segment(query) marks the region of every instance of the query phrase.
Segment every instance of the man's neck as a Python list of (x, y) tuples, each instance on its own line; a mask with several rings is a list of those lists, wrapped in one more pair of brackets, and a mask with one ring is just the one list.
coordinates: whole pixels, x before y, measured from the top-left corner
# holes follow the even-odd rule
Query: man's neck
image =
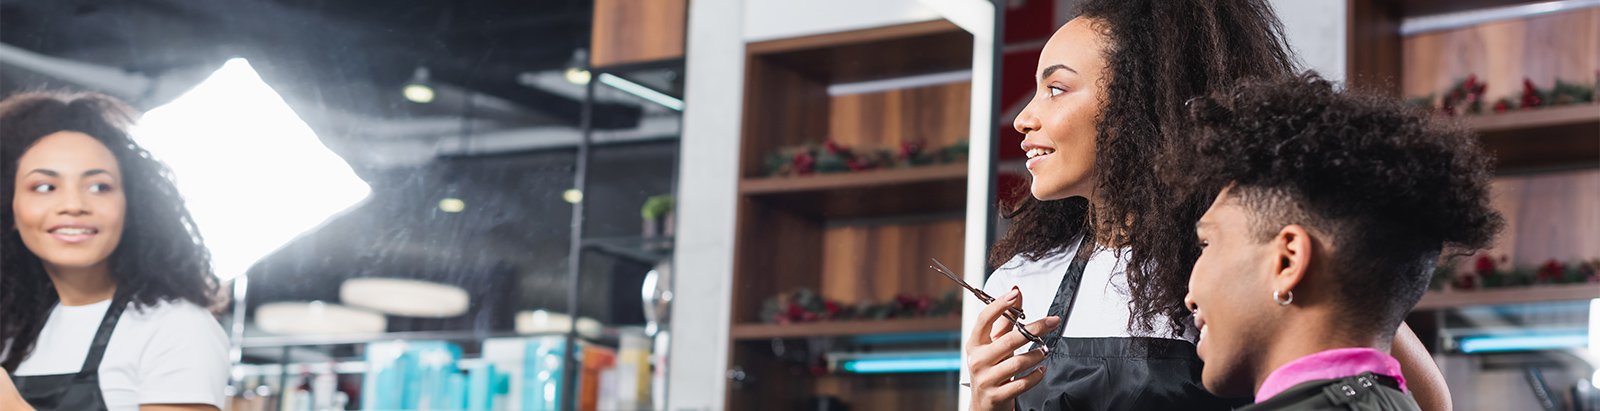
[(1333, 321), (1339, 315), (1326, 313), (1306, 313), (1296, 318), (1283, 323), (1296, 325), (1281, 331), (1278, 338), (1269, 343), (1262, 361), (1254, 372), (1254, 392), (1259, 392), (1263, 384), (1274, 371), (1296, 360), (1324, 351), (1343, 348), (1371, 348), (1387, 353), (1390, 349), (1390, 341), (1377, 334), (1367, 335), (1356, 335), (1349, 327), (1340, 325), (1348, 322)]
[(104, 264), (96, 266), (81, 268), (46, 267), (46, 270), (58, 296), (60, 303), (65, 306), (79, 306), (92, 304), (107, 300), (114, 296), (117, 285), (110, 275), (108, 267)]

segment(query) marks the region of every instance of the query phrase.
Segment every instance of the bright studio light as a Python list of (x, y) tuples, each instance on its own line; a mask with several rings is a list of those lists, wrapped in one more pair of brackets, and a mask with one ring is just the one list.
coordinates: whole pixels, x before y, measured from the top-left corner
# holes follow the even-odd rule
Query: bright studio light
[(563, 192), (562, 196), (563, 200), (569, 203), (576, 204), (582, 202), (584, 194), (581, 190), (575, 189), (568, 189)]
[(168, 104), (149, 111), (133, 134), (140, 144), (171, 168), (178, 186), (212, 255), (213, 269), (223, 281), (242, 274), (258, 260), (368, 197), (370, 188), (344, 160), (328, 149), (272, 88), (264, 83), (246, 60), (237, 58), (230, 60), (199, 85)]

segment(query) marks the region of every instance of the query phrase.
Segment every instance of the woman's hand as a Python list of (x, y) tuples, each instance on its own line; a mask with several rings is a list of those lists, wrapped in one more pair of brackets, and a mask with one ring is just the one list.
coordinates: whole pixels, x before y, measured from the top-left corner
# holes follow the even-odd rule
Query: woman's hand
[(15, 411), (33, 411), (34, 408), (27, 404), (13, 383), (6, 369), (0, 368), (0, 410)]
[[(1022, 308), (1022, 293), (1014, 286), (1011, 291), (987, 305), (979, 315), (978, 323), (964, 348), (971, 377), (972, 398), (971, 409), (975, 411), (1006, 410), (1014, 408), (1015, 398), (1041, 381), (1046, 371), (1042, 366), (1023, 376), (1017, 378), (1018, 374), (1041, 363), (1046, 357), (1046, 351), (1036, 349), (1020, 355), (1014, 355), (1015, 351), (1029, 342), (1022, 334), (1015, 331), (1009, 320), (1001, 316), (1010, 307)], [(1056, 317), (1047, 317), (1026, 326), (1028, 330), (1036, 335), (1044, 335), (1058, 326), (1062, 320)]]

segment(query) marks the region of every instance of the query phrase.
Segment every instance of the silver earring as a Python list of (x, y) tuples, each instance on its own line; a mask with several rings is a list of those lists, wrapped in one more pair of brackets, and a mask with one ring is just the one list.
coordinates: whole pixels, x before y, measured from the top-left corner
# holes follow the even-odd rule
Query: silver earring
[(1275, 290), (1272, 294), (1272, 298), (1279, 306), (1286, 306), (1292, 303), (1294, 298), (1292, 290), (1279, 292)]

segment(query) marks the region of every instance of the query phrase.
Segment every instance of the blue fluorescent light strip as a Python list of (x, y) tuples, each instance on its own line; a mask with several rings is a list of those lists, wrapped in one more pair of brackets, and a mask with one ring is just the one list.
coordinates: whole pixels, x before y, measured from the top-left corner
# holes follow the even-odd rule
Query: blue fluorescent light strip
[(608, 73), (600, 73), (599, 78), (600, 82), (607, 85), (649, 101), (653, 102), (677, 111), (682, 111), (684, 104), (682, 100), (668, 95), (618, 76), (612, 75)]
[(1460, 351), (1464, 353), (1483, 353), (1563, 349), (1585, 347), (1588, 343), (1586, 333), (1553, 333), (1540, 335), (1494, 336), (1465, 337), (1460, 340), (1459, 345)]
[(925, 356), (897, 358), (876, 358), (849, 360), (843, 362), (841, 368), (844, 372), (863, 374), (901, 373), (936, 372), (950, 372), (959, 371), (961, 363), (959, 353), (952, 353), (948, 355)]

